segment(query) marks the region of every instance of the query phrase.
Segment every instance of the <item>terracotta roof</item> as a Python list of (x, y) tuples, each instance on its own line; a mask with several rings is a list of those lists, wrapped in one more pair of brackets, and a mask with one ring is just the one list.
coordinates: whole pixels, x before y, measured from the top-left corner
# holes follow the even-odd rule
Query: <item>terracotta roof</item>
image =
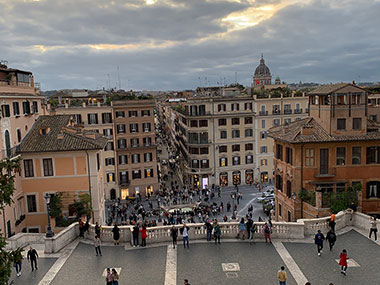
[[(17, 149), (17, 153), (44, 152), (78, 151), (85, 150), (96, 150), (103, 149), (108, 140), (97, 133), (90, 131), (85, 131), (74, 126), (72, 126), (72, 115), (55, 115), (53, 116), (40, 116), (34, 124)], [(46, 131), (46, 135), (42, 133)]]
[(312, 95), (327, 95), (335, 92), (345, 87), (350, 86), (360, 89), (361, 89), (364, 91), (363, 89), (353, 84), (349, 83), (337, 83), (335, 84), (329, 84), (318, 87), (307, 94)]
[[(273, 139), (290, 143), (304, 143), (327, 142), (359, 141), (374, 140), (380, 140), (380, 131), (371, 132), (361, 135), (345, 135), (335, 136), (331, 135), (312, 117), (307, 118), (284, 125), (273, 127), (268, 130), (268, 136), (273, 138)], [(380, 123), (369, 121), (367, 124), (373, 128), (380, 128)], [(308, 129), (307, 132), (302, 132), (303, 129)]]

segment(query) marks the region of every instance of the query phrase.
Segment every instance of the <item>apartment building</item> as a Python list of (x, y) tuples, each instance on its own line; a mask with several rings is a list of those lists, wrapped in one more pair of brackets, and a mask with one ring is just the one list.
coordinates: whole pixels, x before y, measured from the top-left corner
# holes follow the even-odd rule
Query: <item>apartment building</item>
[(274, 166), (273, 162), (274, 154), (273, 139), (267, 136), (267, 131), (272, 127), (290, 123), (304, 118), (308, 116), (308, 96), (301, 92), (282, 92), (274, 90), (263, 93), (257, 93), (253, 92), (254, 106), (256, 113), (254, 126), (256, 139), (255, 142), (255, 149), (256, 159), (255, 163), (256, 167), (255, 176), (261, 182), (272, 182), (274, 177)]
[[(38, 84), (34, 84), (34, 78), (32, 72), (7, 67), (4, 63), (0, 63), (0, 94), (1, 114), (0, 135), (1, 159), (14, 157), (16, 147), (22, 140), (30, 129), (37, 118), (45, 112), (42, 108), (41, 101), (44, 97), (39, 95), (39, 91)], [(20, 176), (16, 175), (15, 182), (15, 190), (13, 198), (14, 203), (10, 206), (5, 207), (5, 211), (0, 213), (0, 227), (1, 233), (8, 237), (16, 233), (26, 230), (25, 223), (26, 204), (21, 187), (21, 183)]]
[(28, 232), (45, 232), (47, 227), (47, 209), (44, 197), (46, 193), (53, 194), (62, 193), (63, 214), (70, 215), (68, 206), (78, 200), (81, 194), (88, 193), (91, 197), (91, 204), (93, 211), (94, 222), (105, 223), (103, 176), (101, 160), (103, 159), (103, 149), (107, 141), (103, 136), (91, 131), (86, 131), (76, 126), (74, 117), (70, 115), (57, 115), (53, 116), (40, 116), (17, 149), (17, 153), (21, 154), (23, 159), (21, 165), (21, 186), (26, 208), (25, 226)]
[(158, 180), (157, 157), (157, 149), (155, 137), (154, 112), (155, 104), (154, 100), (122, 100), (120, 101), (114, 101), (112, 106), (114, 121), (114, 139), (115, 147), (116, 178), (118, 182), (119, 192), (117, 195), (123, 199), (128, 196), (140, 195), (143, 196), (153, 193), (159, 189)]
[(188, 98), (184, 106), (180, 106), (175, 109), (178, 119), (175, 121), (176, 139), (185, 162), (183, 173), (185, 181), (194, 187), (204, 188), (209, 187), (213, 184), (222, 186), (241, 185), (249, 184), (254, 181), (254, 168), (255, 170), (254, 149), (255, 140), (254, 133), (254, 113), (252, 97), (245, 94), (235, 96), (216, 96), (210, 97)]
[[(368, 101), (368, 95), (365, 90), (353, 84), (340, 83), (320, 87), (309, 93), (310, 117), (283, 125), (271, 128), (268, 135), (274, 139), (275, 149), (275, 186), (276, 220), (292, 221), (298, 218), (310, 218), (328, 215), (336, 202), (348, 191), (349, 187), (354, 187), (360, 183), (363, 189), (353, 196), (358, 205), (358, 210), (371, 214), (380, 214), (380, 180), (379, 176), (380, 166), (380, 124), (377, 120), (380, 115), (380, 107), (374, 101)], [(306, 193), (300, 194), (301, 189), (305, 189)]]

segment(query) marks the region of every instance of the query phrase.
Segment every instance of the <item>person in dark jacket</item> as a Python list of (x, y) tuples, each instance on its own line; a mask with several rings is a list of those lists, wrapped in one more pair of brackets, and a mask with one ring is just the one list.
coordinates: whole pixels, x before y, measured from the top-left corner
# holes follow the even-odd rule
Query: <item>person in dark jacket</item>
[(96, 222), (95, 229), (95, 236), (98, 236), (100, 239), (100, 233), (101, 229), (100, 231), (100, 225), (99, 227), (98, 222)]
[(112, 228), (114, 243), (115, 245), (119, 245), (120, 231), (120, 230), (116, 224), (115, 223), (113, 230)]
[(323, 242), (325, 239), (324, 235), (322, 234), (320, 230), (318, 230), (317, 234), (315, 236), (315, 243), (317, 246), (318, 256), (320, 256), (322, 252), (323, 248)]
[(329, 243), (329, 245), (330, 251), (331, 251), (336, 241), (336, 236), (334, 232), (330, 229), (331, 230), (327, 233), (326, 237), (326, 241), (330, 242)]
[(207, 241), (211, 241), (211, 238), (213, 226), (211, 225), (210, 220), (206, 220), (205, 226), (206, 228), (206, 239)]
[(178, 230), (178, 229), (173, 225), (171, 229), (171, 235), (173, 243), (173, 247), (174, 249), (177, 244)]
[(34, 271), (34, 267), (36, 270), (38, 269), (37, 264), (37, 258), (39, 257), (37, 251), (30, 246), (30, 248), (27, 254), (27, 260), (31, 262), (32, 271)]
[(139, 228), (137, 224), (135, 224), (133, 228), (133, 233), (132, 231), (133, 237), (133, 247), (135, 247), (139, 245)]
[(251, 229), (251, 228), (253, 224), (253, 222), (251, 218), (248, 218), (247, 223), (246, 221), (247, 234), (247, 238), (250, 239)]

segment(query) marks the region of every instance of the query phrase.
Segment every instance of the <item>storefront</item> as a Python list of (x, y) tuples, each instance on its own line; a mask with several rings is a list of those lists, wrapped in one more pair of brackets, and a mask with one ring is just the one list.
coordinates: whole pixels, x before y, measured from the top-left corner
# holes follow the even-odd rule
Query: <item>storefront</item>
[(209, 184), (209, 179), (207, 174), (203, 174), (205, 175), (202, 175), (202, 189), (204, 189), (208, 188)]
[(219, 178), (219, 185), (222, 187), (228, 186), (228, 174), (224, 172), (222, 173), (220, 173)]
[(239, 171), (235, 171), (232, 173), (233, 183), (235, 185), (240, 185), (241, 183), (241, 172)]
[(245, 173), (245, 182), (246, 184), (250, 184), (253, 183), (254, 179), (253, 181), (254, 174), (252, 169), (248, 169), (250, 170), (246, 170)]
[(194, 174), (192, 178), (193, 182), (193, 187), (194, 189), (198, 189), (200, 185), (199, 179), (199, 175)]
[(129, 195), (129, 189), (127, 188), (122, 188), (121, 191), (121, 198), (122, 200), (126, 199)]
[(268, 182), (268, 172), (261, 172), (260, 177), (260, 181), (263, 182)]

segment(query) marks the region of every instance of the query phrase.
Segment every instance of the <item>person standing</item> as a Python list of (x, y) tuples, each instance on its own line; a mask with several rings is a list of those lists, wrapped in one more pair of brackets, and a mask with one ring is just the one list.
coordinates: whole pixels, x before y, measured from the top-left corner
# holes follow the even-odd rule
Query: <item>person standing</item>
[(14, 258), (14, 266), (16, 270), (16, 273), (17, 277), (21, 276), (22, 262), (23, 257), (22, 256), (21, 252), (17, 252)]
[(178, 230), (178, 229), (173, 225), (171, 229), (171, 234), (173, 245), (173, 247), (174, 249), (177, 244)]
[(116, 285), (120, 284), (118, 283), (119, 279), (119, 276), (115, 269), (112, 269), (112, 285)]
[(247, 239), (249, 240), (250, 238), (251, 230), (253, 222), (251, 218), (249, 216), (246, 223)]
[(370, 240), (373, 232), (374, 233), (375, 241), (377, 241), (377, 233), (378, 229), (377, 228), (377, 224), (376, 217), (374, 217), (372, 221), (371, 219), (371, 226), (369, 236)]
[(347, 256), (347, 252), (344, 248), (343, 250), (340, 254), (340, 259), (339, 264), (341, 267), (341, 273), (345, 275), (346, 275), (347, 265), (348, 267), (347, 262), (348, 258), (349, 259)]
[(214, 223), (214, 227), (213, 225), (214, 231), (215, 244), (217, 244), (218, 241), (218, 244), (220, 244), (221, 230), (220, 225), (219, 225), (217, 220), (215, 218)]
[(102, 256), (101, 249), (100, 250), (101, 241), (99, 236), (95, 236), (94, 245), (96, 253), (96, 256), (98, 256), (98, 255)]
[(185, 225), (187, 224), (183, 224), (183, 226), (180, 230), (180, 234), (181, 232), (183, 239), (183, 243), (185, 249), (187, 244), (187, 248), (189, 248), (189, 237), (188, 235), (189, 227)]
[(245, 239), (246, 225), (244, 219), (245, 218), (241, 218), (241, 220), (239, 224), (239, 239), (240, 237), (243, 241)]
[(95, 229), (95, 236), (101, 237), (100, 236), (100, 234), (101, 230), (99, 224), (98, 226), (98, 222), (96, 222)]
[(266, 244), (268, 241), (269, 238), (269, 242), (272, 243), (271, 240), (271, 230), (268, 224), (269, 223), (265, 223), (263, 227), (263, 230)]
[(206, 230), (206, 239), (207, 241), (211, 241), (211, 238), (213, 227), (211, 224), (209, 219), (207, 219), (205, 224)]
[(141, 246), (144, 247), (146, 246), (146, 242), (147, 234), (146, 227), (144, 224), (141, 229), (139, 231), (141, 232), (141, 236), (142, 240)]
[(37, 271), (38, 268), (37, 265), (37, 261), (38, 255), (37, 251), (30, 246), (30, 248), (27, 254), (27, 260), (31, 262), (32, 271), (34, 271), (34, 267)]
[(317, 234), (315, 236), (315, 243), (317, 246), (318, 256), (320, 256), (322, 252), (323, 248), (323, 242), (325, 238), (323, 234), (322, 234), (320, 230), (318, 230)]
[(111, 268), (107, 268), (106, 279), (106, 284), (108, 285), (112, 285), (113, 279), (112, 273), (110, 269)]
[(115, 223), (113, 230), (112, 228), (114, 243), (114, 245), (118, 245), (119, 243), (120, 234), (120, 230), (116, 224)]
[(326, 236), (326, 241), (330, 242), (329, 243), (329, 245), (330, 251), (331, 251), (336, 241), (336, 234), (330, 229)]
[(255, 234), (257, 231), (257, 226), (254, 222), (250, 230), (250, 237), (249, 242), (250, 244), (253, 243), (255, 244)]
[(139, 237), (139, 228), (137, 224), (135, 224), (133, 228), (132, 234), (133, 236), (133, 247), (135, 247), (139, 245), (139, 241), (138, 243)]
[(285, 272), (285, 267), (283, 266), (282, 265), (280, 269), (277, 273), (277, 277), (280, 285), (286, 285), (287, 275), (286, 270)]

